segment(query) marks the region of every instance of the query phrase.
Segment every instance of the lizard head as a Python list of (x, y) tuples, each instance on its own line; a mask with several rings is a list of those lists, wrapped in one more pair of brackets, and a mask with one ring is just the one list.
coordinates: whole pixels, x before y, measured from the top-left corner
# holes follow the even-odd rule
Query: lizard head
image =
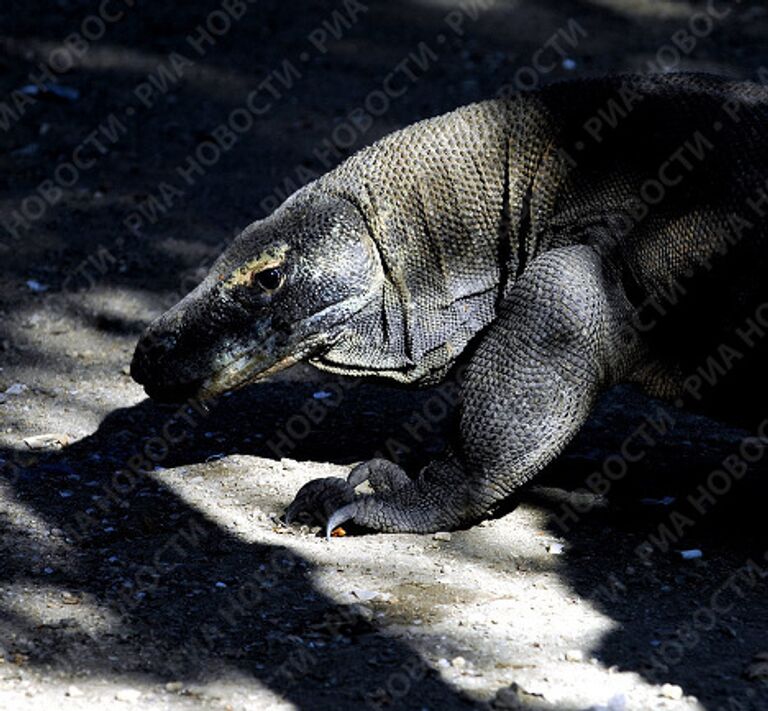
[(349, 201), (304, 189), (288, 200), (269, 217), (251, 224), (233, 241), (213, 265), (203, 282), (181, 301), (149, 325), (136, 347), (130, 373), (153, 399), (177, 403), (191, 397), (209, 398), (272, 374), (300, 360), (320, 354), (341, 336), (345, 322), (370, 302), (383, 278), (382, 268), (362, 215)]

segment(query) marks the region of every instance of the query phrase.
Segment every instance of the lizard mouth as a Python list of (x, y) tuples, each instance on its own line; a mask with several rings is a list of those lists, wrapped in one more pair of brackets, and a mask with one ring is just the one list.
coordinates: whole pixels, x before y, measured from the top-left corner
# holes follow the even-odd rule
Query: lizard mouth
[(298, 362), (300, 358), (293, 355), (289, 355), (264, 368), (262, 359), (248, 355), (244, 355), (203, 381), (198, 388), (197, 397), (203, 400), (215, 397), (225, 392), (232, 391), (251, 383), (264, 379)]
[(271, 361), (263, 356), (246, 353), (237, 358), (201, 382), (197, 391), (196, 397), (203, 400), (215, 397), (225, 392), (232, 391), (249, 384), (260, 381), (297, 363), (317, 353), (320, 349), (324, 339), (312, 338), (297, 346), (290, 354), (284, 356), (276, 361)]
[(206, 379), (192, 380), (168, 385), (152, 383), (144, 384), (145, 391), (150, 398), (158, 402), (168, 404), (179, 403), (191, 399), (202, 401), (214, 398), (226, 392), (235, 390), (248, 384), (259, 381), (296, 363), (300, 359), (293, 355), (287, 356), (264, 368), (264, 359), (245, 354)]

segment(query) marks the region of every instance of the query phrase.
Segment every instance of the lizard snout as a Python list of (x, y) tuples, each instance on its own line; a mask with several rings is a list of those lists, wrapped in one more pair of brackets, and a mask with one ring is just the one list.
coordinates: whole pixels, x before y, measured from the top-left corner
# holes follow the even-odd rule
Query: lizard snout
[(138, 383), (144, 386), (145, 391), (149, 397), (160, 402), (182, 402), (196, 394), (202, 382), (202, 378), (178, 382), (168, 376), (169, 365), (174, 361), (174, 355), (178, 342), (176, 335), (169, 332), (158, 333), (149, 328), (138, 342), (130, 368), (131, 377)]

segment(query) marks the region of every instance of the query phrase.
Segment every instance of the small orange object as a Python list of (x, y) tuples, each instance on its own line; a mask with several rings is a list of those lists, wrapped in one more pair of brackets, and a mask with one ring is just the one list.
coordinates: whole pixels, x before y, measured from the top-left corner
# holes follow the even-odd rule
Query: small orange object
[(343, 527), (339, 526), (335, 528), (334, 528), (332, 532), (331, 533), (331, 537), (343, 537), (347, 535), (347, 533)]

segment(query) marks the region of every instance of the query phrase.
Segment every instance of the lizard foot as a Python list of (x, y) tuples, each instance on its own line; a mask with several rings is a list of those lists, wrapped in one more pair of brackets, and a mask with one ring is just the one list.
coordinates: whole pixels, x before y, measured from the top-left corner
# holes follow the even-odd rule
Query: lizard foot
[(412, 481), (401, 467), (385, 459), (372, 459), (353, 468), (346, 480), (336, 477), (321, 478), (309, 482), (300, 489), (294, 500), (286, 510), (285, 519), (287, 524), (300, 520), (310, 523), (318, 523), (326, 526), (326, 533), (328, 537), (335, 528), (352, 519), (359, 513), (361, 502), (374, 497), (368, 496), (356, 496), (353, 489), (367, 481), (373, 489), (377, 498), (385, 499), (399, 490), (412, 485)]
[(363, 503), (374, 498), (385, 499), (398, 491), (412, 485), (412, 481), (400, 466), (388, 460), (381, 458), (375, 458), (360, 464), (353, 468), (346, 481), (353, 489), (367, 481), (378, 496), (361, 496), (333, 512), (327, 520), (325, 537), (329, 540), (334, 529), (359, 515)]

